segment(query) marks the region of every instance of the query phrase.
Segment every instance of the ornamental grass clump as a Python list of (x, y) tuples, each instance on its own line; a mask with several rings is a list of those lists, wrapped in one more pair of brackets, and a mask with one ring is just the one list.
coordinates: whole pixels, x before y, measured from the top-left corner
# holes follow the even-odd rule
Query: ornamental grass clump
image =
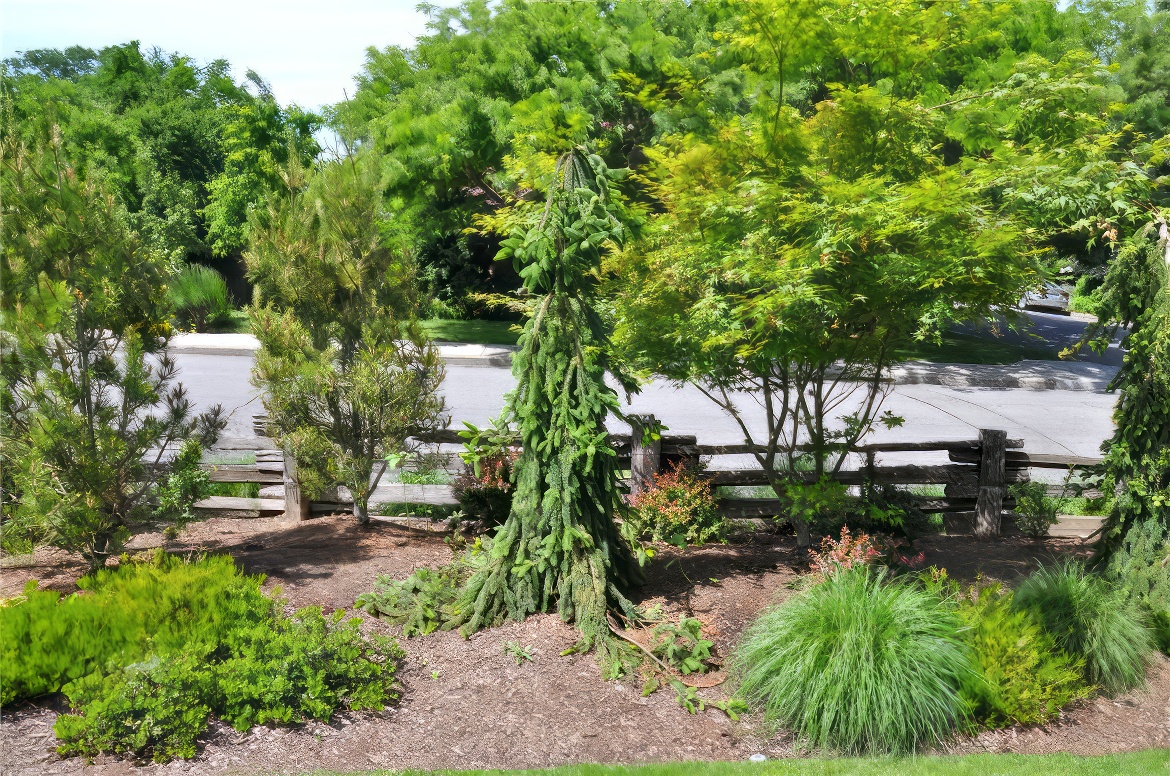
[(225, 279), (220, 273), (209, 267), (191, 264), (185, 267), (175, 276), (168, 289), (168, 296), (174, 308), (178, 324), (183, 328), (190, 328), (200, 332), (222, 326), (229, 322), (233, 308)]
[(1144, 684), (1146, 666), (1155, 647), (1154, 637), (1141, 611), (1133, 601), (1128, 600), (1123, 589), (1111, 586), (1100, 576), (1087, 572), (1081, 564), (1068, 563), (1039, 569), (1021, 585), (1014, 595), (1014, 607), (1033, 612), (1061, 649), (1084, 661), (1086, 678), (1111, 695)]
[(764, 613), (748, 631), (734, 657), (732, 669), (739, 681), (739, 691), (748, 703), (761, 709), (767, 720), (789, 726), (806, 746), (853, 754), (909, 753), (943, 740), (964, 721), (965, 712), (959, 689), (975, 674), (971, 652), (959, 635), (961, 625), (950, 604), (931, 593), (862, 565), (834, 573), (796, 597)]

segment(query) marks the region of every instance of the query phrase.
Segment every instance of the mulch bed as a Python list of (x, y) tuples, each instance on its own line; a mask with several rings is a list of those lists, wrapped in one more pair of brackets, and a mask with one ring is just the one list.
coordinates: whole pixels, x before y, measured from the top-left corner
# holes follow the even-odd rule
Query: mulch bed
[[(604, 682), (592, 655), (560, 655), (578, 636), (555, 615), (542, 615), (463, 638), (450, 631), (400, 642), (408, 655), (400, 674), (403, 686), (401, 702), (383, 714), (341, 714), (329, 724), (315, 723), (289, 728), (255, 728), (244, 735), (217, 724), (205, 736), (196, 759), (153, 766), (104, 757), (89, 765), (80, 759), (61, 760), (55, 753), (52, 723), (64, 706), (59, 696), (7, 710), (0, 724), (0, 774), (308, 772), (314, 769), (542, 767), (583, 762), (635, 762), (721, 759), (738, 761), (758, 752), (771, 757), (795, 756), (791, 739), (783, 732), (771, 736), (749, 717), (733, 723), (718, 709), (688, 715), (668, 688), (643, 699), (638, 681)], [(442, 535), (407, 525), (381, 523), (363, 530), (348, 516), (332, 516), (298, 524), (276, 519), (239, 520), (215, 519), (190, 526), (177, 540), (164, 543), (169, 551), (230, 552), (249, 572), (267, 574), (269, 586), (280, 587), (292, 606), (346, 608), (382, 574), (402, 578), (418, 567), (440, 565), (452, 557)], [(718, 653), (725, 656), (760, 609), (792, 594), (802, 566), (792, 536), (759, 532), (722, 546), (686, 550), (663, 548), (651, 564), (639, 603), (661, 604), (666, 615), (690, 614), (701, 619)], [(1043, 727), (1006, 729), (952, 742), (947, 751), (1098, 754), (1170, 746), (1170, 660), (1158, 658), (1146, 688), (1113, 699), (1097, 698), (1066, 712), (1058, 722)], [(982, 543), (966, 537), (931, 537), (915, 545), (926, 552), (926, 563), (946, 567), (952, 576), (967, 583), (979, 576), (1012, 584), (1047, 558), (1085, 551), (1077, 540), (1034, 541), (1014, 538)], [(0, 578), (0, 596), (17, 595), (29, 579), (63, 591), (71, 590), (82, 570), (77, 559), (54, 551), (40, 551), (25, 568), (5, 567)], [(513, 640), (528, 649), (535, 659), (518, 666), (502, 647)], [(136, 537), (136, 547), (163, 546), (161, 534)], [(393, 634), (399, 629), (366, 617), (368, 630)], [(725, 696), (718, 686), (701, 693), (715, 700)]]

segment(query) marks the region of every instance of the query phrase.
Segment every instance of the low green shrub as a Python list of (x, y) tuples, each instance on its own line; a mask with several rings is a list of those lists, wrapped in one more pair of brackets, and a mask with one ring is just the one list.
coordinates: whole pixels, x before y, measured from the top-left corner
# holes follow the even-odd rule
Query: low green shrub
[(650, 634), (650, 652), (663, 662), (683, 674), (704, 673), (709, 670), (712, 657), (711, 648), (714, 643), (702, 637), (702, 623), (696, 618), (681, 616), (678, 623), (662, 622), (652, 628)]
[(1063, 499), (1048, 497), (1046, 483), (1029, 481), (1015, 484), (1008, 490), (1016, 501), (1015, 511), (1017, 525), (1022, 532), (1034, 538), (1039, 538), (1047, 535), (1050, 527), (1058, 523), (1058, 515), (1063, 506)]
[(637, 536), (679, 545), (698, 545), (722, 539), (727, 529), (727, 523), (719, 513), (711, 487), (694, 469), (679, 463), (655, 476), (652, 485), (631, 500), (628, 518)]
[(339, 707), (354, 710), (381, 709), (396, 696), (392, 679), (400, 653), (392, 638), (362, 635), (356, 618), (347, 619), (341, 609), (326, 617), (319, 608), (311, 607), (236, 634), (229, 657), (213, 667), (218, 696), (217, 715), (241, 732), (254, 725), (275, 722), (287, 724), (308, 718), (328, 721)]
[(329, 720), (338, 708), (361, 709), (381, 708), (396, 697), (394, 676), (401, 653), (391, 638), (362, 636), (357, 618), (346, 619), (340, 611), (326, 618), (318, 608), (307, 608), (286, 617), (282, 601), (263, 594), (260, 578), (241, 574), (229, 557), (207, 557), (192, 563), (160, 554), (147, 563), (129, 562), (82, 580), (83, 593), (60, 599), (58, 595), (29, 588), (24, 599), (0, 608), (5, 673), (5, 702), (63, 690), (74, 712), (59, 716), (56, 728), (62, 754), (130, 753), (160, 761), (193, 755), (196, 738), (215, 715), (242, 731), (255, 724), (296, 722), (308, 718)]
[(1067, 563), (1040, 569), (1023, 582), (1015, 593), (1013, 608), (1032, 612), (1061, 649), (1084, 661), (1086, 679), (1111, 694), (1144, 684), (1146, 665), (1154, 649), (1154, 636), (1137, 604), (1127, 598), (1124, 589), (1111, 585), (1099, 575), (1088, 573), (1080, 564)]
[(981, 726), (994, 728), (1015, 724), (1039, 724), (1051, 720), (1069, 703), (1089, 696), (1093, 688), (1084, 680), (1084, 662), (1069, 655), (1058, 647), (1052, 637), (1042, 627), (1031, 610), (1012, 608), (1012, 594), (994, 585), (972, 590), (959, 598), (957, 612), (965, 627), (963, 634), (973, 648), (978, 675), (963, 686), (962, 695), (969, 703), (973, 720)]
[(450, 609), (458, 603), (464, 582), (471, 576), (473, 566), (461, 557), (438, 569), (420, 568), (404, 580), (396, 580), (380, 574), (373, 590), (359, 595), (355, 601), (355, 607), (402, 627), (404, 636), (426, 635), (441, 627), (449, 618)]
[(1102, 303), (1102, 278), (1086, 275), (1082, 275), (1078, 280), (1070, 297), (1069, 309), (1074, 312), (1086, 313), (1098, 316)]
[(924, 589), (863, 565), (835, 572), (787, 602), (767, 611), (750, 627), (735, 654), (732, 667), (744, 700), (762, 709), (767, 719), (788, 725), (806, 745), (844, 752), (870, 754), (911, 752), (944, 739), (965, 720), (965, 706), (959, 690), (970, 682), (975, 671), (971, 650), (959, 634), (961, 624), (951, 605)]
[(274, 616), (273, 601), (260, 590), (258, 578), (243, 575), (228, 556), (213, 556), (191, 563), (161, 553), (148, 562), (127, 562), (115, 568), (102, 569), (78, 582), (83, 593), (62, 597), (58, 592), (38, 590), (30, 583), (23, 596), (0, 608), (0, 663), (4, 665), (5, 680), (0, 690), (0, 704), (60, 691), (66, 684), (103, 668), (113, 658), (125, 665), (145, 659), (150, 652), (171, 653), (195, 643), (219, 644), (229, 630), (270, 620)]
[(57, 753), (64, 755), (90, 755), (100, 752), (144, 756), (158, 762), (195, 756), (197, 738), (206, 728), (213, 711), (206, 700), (214, 695), (213, 679), (196, 656), (186, 654), (165, 659), (156, 656), (142, 663), (133, 663), (120, 670), (92, 673), (69, 685), (68, 697), (72, 707), (85, 709), (83, 714), (60, 714), (53, 729), (61, 743)]
[(216, 270), (200, 265), (188, 265), (176, 276), (168, 288), (168, 296), (174, 309), (178, 325), (182, 328), (192, 328), (196, 331), (204, 331), (226, 325), (231, 321), (232, 306), (226, 281)]

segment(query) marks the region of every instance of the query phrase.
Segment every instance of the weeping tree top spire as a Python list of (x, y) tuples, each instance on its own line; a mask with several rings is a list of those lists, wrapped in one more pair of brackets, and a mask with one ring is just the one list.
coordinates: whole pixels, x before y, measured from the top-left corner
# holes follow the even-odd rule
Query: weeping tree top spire
[(611, 208), (608, 185), (609, 172), (600, 158), (579, 147), (561, 155), (556, 162), (555, 173), (542, 215), (534, 225), (511, 235), (503, 242), (499, 259), (512, 256), (527, 292), (540, 295), (556, 292), (583, 295), (590, 294), (594, 285), (592, 279), (599, 268), (604, 245), (620, 244), (625, 230)]
[(607, 170), (600, 158), (579, 148), (560, 156), (542, 215), (506, 238), (500, 257), (514, 257), (527, 290), (539, 297), (524, 331), (512, 368), (519, 385), (509, 399), (509, 410), (518, 425), (523, 447), (515, 469), (516, 485), (511, 513), (493, 540), (487, 562), (469, 581), (454, 618), (465, 633), (553, 608), (582, 631), (581, 648), (609, 644), (606, 612), (612, 608), (633, 616), (633, 607), (624, 592), (642, 579), (628, 542), (620, 536), (613, 517), (621, 507), (614, 453), (605, 428), (606, 416), (620, 406), (615, 392), (605, 384), (609, 334), (590, 303), (603, 252), (620, 241), (623, 230), (608, 197)]

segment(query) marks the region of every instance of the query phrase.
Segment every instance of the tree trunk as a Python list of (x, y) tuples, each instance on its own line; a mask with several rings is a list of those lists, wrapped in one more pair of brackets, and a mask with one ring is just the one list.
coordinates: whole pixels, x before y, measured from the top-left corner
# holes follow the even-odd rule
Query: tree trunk
[(796, 533), (798, 548), (805, 549), (811, 547), (811, 534), (809, 522), (802, 518), (790, 517), (789, 521), (794, 528)]
[(353, 505), (353, 515), (362, 526), (368, 525), (370, 521), (368, 511), (368, 505), (367, 501), (355, 498)]

